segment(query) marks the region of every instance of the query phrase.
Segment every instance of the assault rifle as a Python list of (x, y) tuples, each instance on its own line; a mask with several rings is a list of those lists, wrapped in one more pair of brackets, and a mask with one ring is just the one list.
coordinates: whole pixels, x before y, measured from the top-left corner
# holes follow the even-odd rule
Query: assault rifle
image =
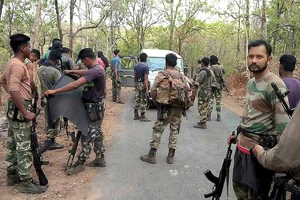
[(281, 92), (276, 84), (277, 83), (272, 82), (271, 85), (279, 101), (282, 105), (285, 111), (289, 117), (290, 118), (291, 118), (293, 113), (294, 109), (290, 109), (290, 108), (287, 104), (284, 98), (288, 95), (290, 91), (288, 90), (283, 93)]
[[(36, 117), (32, 120), (32, 125), (31, 132), (32, 130), (31, 137), (31, 146), (32, 150), (34, 167), (39, 179), (39, 184), (42, 186), (46, 186), (48, 185), (48, 181), (46, 176), (43, 171), (41, 166), (43, 165), (47, 165), (50, 163), (47, 161), (42, 161), (42, 157), (40, 153), (37, 137), (36, 130), (35, 131), (36, 123)], [(37, 109), (37, 102), (38, 100), (36, 96), (35, 95), (34, 100), (32, 107), (32, 112), (36, 114), (36, 116), (39, 114), (40, 111), (41, 110)]]
[[(228, 194), (229, 176), (229, 172), (231, 161), (231, 156), (232, 152), (231, 147), (232, 142), (230, 142), (230, 143), (227, 150), (226, 157), (225, 157), (218, 177), (214, 176), (210, 170), (206, 170), (204, 173), (204, 174), (208, 180), (215, 184), (212, 192), (208, 194), (204, 194), (204, 197), (207, 198), (212, 197), (213, 200), (219, 200), (222, 194), (223, 189), (224, 185), (225, 179), (227, 180), (227, 197), (228, 199)], [(235, 131), (234, 132), (233, 130), (232, 135), (235, 135)]]
[[(75, 133), (73, 132), (71, 133), (71, 137), (73, 141), (73, 145), (71, 150), (68, 152), (70, 153), (66, 166), (65, 170), (66, 170), (71, 167), (75, 156), (76, 152), (79, 142), (79, 141), (81, 137), (81, 133), (82, 135), (81, 131), (78, 131), (76, 137), (74, 141), (74, 139)], [(69, 166), (69, 164), (71, 158), (71, 162)]]

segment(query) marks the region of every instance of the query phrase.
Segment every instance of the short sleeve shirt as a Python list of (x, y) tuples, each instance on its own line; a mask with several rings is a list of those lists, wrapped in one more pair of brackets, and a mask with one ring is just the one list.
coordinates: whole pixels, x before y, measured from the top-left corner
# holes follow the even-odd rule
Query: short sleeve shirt
[(149, 68), (147, 64), (141, 62), (137, 64), (134, 68), (135, 75), (137, 83), (138, 82), (144, 82), (144, 76), (145, 74), (149, 74)]
[(112, 59), (111, 64), (111, 68), (114, 70), (115, 65), (117, 64), (117, 70), (120, 71), (121, 69), (121, 61), (119, 57), (117, 56), (116, 56)]
[(98, 64), (97, 64), (86, 72), (83, 77), (84, 78), (88, 81), (87, 82), (84, 86), (83, 97), (83, 101), (86, 102), (100, 102), (104, 97), (105, 90), (106, 84), (106, 77), (105, 70)]

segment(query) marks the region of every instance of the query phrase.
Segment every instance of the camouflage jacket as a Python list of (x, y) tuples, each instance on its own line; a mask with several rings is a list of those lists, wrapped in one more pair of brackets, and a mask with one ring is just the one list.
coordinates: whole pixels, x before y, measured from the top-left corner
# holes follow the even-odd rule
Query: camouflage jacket
[(59, 70), (52, 66), (51, 66), (49, 62), (46, 62), (46, 66), (45, 64), (39, 67), (37, 73), (39, 77), (41, 85), (42, 94), (44, 94), (44, 92), (52, 88), (58, 79), (60, 78), (61, 74)]
[(223, 78), (224, 74), (224, 70), (222, 66), (220, 65), (213, 65), (211, 66), (210, 67), (210, 68), (213, 72), (216, 78), (216, 80), (219, 84), (220, 85), (222, 86), (224, 83), (223, 84), (224, 80), (223, 82), (224, 76)]
[(264, 77), (260, 79), (251, 78), (248, 82), (246, 88), (246, 96), (245, 100), (246, 102), (245, 109), (241, 121), (241, 128), (250, 133), (251, 138), (247, 137), (242, 134), (239, 135), (238, 140), (238, 144), (243, 147), (250, 149), (256, 144), (261, 135), (272, 134), (277, 136), (281, 135), (286, 126), (289, 121), (289, 119), (282, 106), (278, 100), (274, 91), (271, 86), (271, 82), (276, 83), (278, 87), (282, 92), (286, 91), (286, 87), (282, 80), (276, 75), (271, 72)]

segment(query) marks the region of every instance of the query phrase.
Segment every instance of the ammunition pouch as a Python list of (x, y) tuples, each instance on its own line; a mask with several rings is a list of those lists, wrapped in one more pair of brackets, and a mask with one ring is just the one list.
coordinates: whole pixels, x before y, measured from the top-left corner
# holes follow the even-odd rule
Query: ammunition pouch
[(103, 119), (104, 113), (104, 106), (103, 102), (99, 102), (101, 103), (85, 103), (86, 108), (87, 112), (87, 114), (91, 122), (95, 122), (100, 120)]
[[(10, 100), (8, 102), (7, 112), (6, 114), (8, 119), (12, 120), (13, 121), (21, 122), (25, 122), (26, 120), (23, 115), (19, 110), (17, 106)], [(30, 105), (30, 101), (28, 100), (22, 100), (23, 102), (23, 104), (25, 108), (25, 110), (29, 110)]]
[(170, 111), (171, 107), (166, 105), (160, 105), (158, 106), (157, 119), (160, 120), (166, 120), (168, 119), (170, 115)]

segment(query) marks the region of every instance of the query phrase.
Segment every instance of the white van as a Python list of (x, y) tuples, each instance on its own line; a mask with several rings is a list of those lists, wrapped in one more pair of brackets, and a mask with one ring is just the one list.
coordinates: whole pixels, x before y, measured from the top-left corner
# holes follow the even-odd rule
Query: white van
[[(150, 87), (149, 88), (151, 87), (153, 83), (155, 78), (159, 71), (163, 71), (165, 68), (165, 56), (170, 53), (172, 53), (176, 55), (178, 59), (177, 60), (177, 66), (181, 73), (183, 73), (183, 61), (181, 56), (174, 52), (169, 50), (153, 49), (142, 49), (140, 53), (146, 53), (148, 57), (147, 58), (147, 64), (149, 67), (149, 74), (148, 79), (150, 83)], [(150, 102), (148, 103), (151, 103), (151, 99), (150, 97)]]
[(182, 73), (183, 73), (183, 61), (181, 56), (174, 52), (169, 50), (151, 49), (142, 49), (140, 53), (146, 53), (148, 56), (147, 60), (147, 64), (149, 67), (149, 76), (148, 78), (150, 82), (150, 85), (152, 85), (156, 76), (157, 75), (159, 71), (163, 71), (165, 68), (165, 56), (170, 53), (172, 53), (176, 55), (178, 59), (177, 60), (177, 66)]

